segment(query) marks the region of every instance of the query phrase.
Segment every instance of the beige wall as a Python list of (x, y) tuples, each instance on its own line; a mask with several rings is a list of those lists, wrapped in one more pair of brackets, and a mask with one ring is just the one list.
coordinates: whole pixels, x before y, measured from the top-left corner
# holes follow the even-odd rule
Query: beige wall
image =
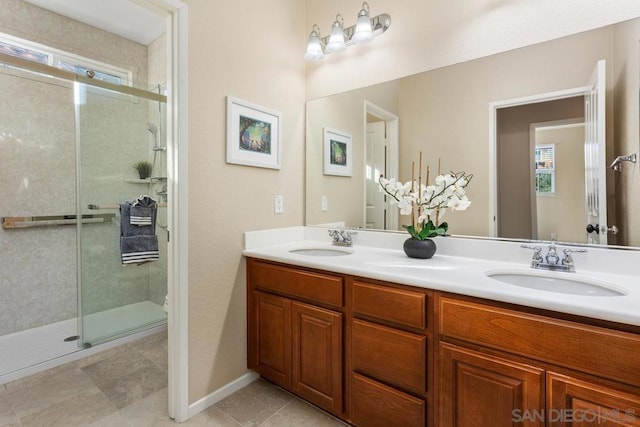
[[(307, 104), (306, 145), (306, 224), (323, 224), (343, 221), (349, 227), (364, 226), (364, 159), (365, 151), (364, 104), (367, 100), (391, 113), (398, 114), (398, 81), (379, 85), (374, 88), (364, 88), (331, 97), (312, 101)], [(353, 173), (352, 177), (328, 176), (323, 174), (323, 130), (325, 126), (351, 134), (353, 151)], [(328, 211), (321, 211), (321, 195), (328, 196)]]
[(537, 239), (548, 240), (556, 240), (562, 242), (575, 242), (586, 243), (587, 239), (585, 230), (586, 224), (584, 220), (586, 216), (585, 205), (585, 181), (584, 148), (585, 132), (583, 125), (539, 127), (535, 133), (535, 145), (555, 144), (555, 195), (537, 195), (536, 200), (537, 222)]
[[(432, 1), (414, 0), (378, 0), (370, 3), (372, 16), (382, 13), (390, 14), (392, 22), (390, 30), (368, 45), (350, 47), (344, 53), (327, 55), (320, 63), (307, 65), (306, 98), (312, 99), (409, 75), (533, 44), (640, 16), (640, 2), (633, 0), (620, 0), (605, 2), (598, 0), (529, 0), (510, 1), (490, 0), (475, 2), (464, 0), (436, 0)], [(319, 25), (322, 35), (327, 36), (337, 13), (342, 13), (346, 26), (354, 25), (356, 15), (362, 4), (361, 0), (306, 1), (305, 38), (310, 33), (313, 24)]]
[[(258, 5), (255, 1), (212, 2), (205, 0), (189, 0), (189, 198), (189, 402), (194, 402), (247, 372), (246, 355), (245, 265), (241, 255), (244, 231), (299, 225), (303, 224), (304, 190), (304, 21), (304, 2), (297, 0), (267, 0)], [(282, 112), (282, 168), (277, 170), (225, 164), (225, 97), (229, 95)], [(273, 214), (273, 195), (284, 195), (284, 214)]]
[[(619, 155), (640, 154), (640, 135), (638, 120), (640, 116), (638, 96), (640, 89), (640, 71), (638, 49), (638, 41), (640, 37), (640, 22), (636, 21), (621, 25), (616, 33), (616, 50), (615, 54), (616, 66), (613, 78), (615, 82), (615, 110), (616, 114), (615, 129), (615, 150), (608, 159), (612, 159)], [(633, 164), (625, 161), (621, 174), (609, 172), (609, 177), (615, 180), (616, 196), (616, 204), (618, 215), (615, 221), (608, 221), (620, 227), (620, 233), (617, 237), (619, 244), (625, 244), (633, 246), (640, 246), (640, 163)]]

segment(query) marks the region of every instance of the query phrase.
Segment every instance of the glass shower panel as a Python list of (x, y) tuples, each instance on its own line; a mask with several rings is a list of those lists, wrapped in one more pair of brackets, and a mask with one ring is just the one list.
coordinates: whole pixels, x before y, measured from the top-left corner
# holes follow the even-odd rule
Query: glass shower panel
[(77, 334), (76, 228), (72, 219), (76, 212), (75, 151), (75, 130), (72, 83), (66, 81), (0, 64), (0, 216), (2, 220), (0, 231), (0, 376), (78, 350), (77, 344), (73, 339)]
[[(81, 343), (86, 347), (166, 322), (163, 304), (167, 290), (166, 225), (166, 152), (162, 136), (165, 127), (164, 102), (77, 83), (75, 89), (77, 133), (78, 209), (82, 214), (113, 213), (116, 219), (111, 223), (78, 225), (79, 269), (81, 288)], [(154, 225), (131, 225), (128, 217), (126, 225), (136, 230), (146, 227), (144, 234), (157, 236), (159, 260), (123, 265), (121, 254), (121, 225), (120, 204), (135, 201), (141, 196), (147, 196), (157, 201), (157, 216)], [(152, 167), (151, 177), (141, 178), (133, 165), (139, 162), (149, 162)]]

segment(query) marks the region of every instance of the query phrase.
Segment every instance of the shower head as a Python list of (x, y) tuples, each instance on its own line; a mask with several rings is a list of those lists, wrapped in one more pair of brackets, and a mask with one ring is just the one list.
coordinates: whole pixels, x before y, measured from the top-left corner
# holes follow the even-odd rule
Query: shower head
[(154, 123), (148, 122), (147, 125), (147, 129), (152, 135), (154, 139), (153, 151), (165, 151), (165, 148), (161, 146), (160, 141), (160, 136), (158, 133), (158, 128)]
[(158, 129), (156, 125), (154, 123), (148, 122), (147, 125), (147, 130), (154, 136), (158, 135), (157, 134)]

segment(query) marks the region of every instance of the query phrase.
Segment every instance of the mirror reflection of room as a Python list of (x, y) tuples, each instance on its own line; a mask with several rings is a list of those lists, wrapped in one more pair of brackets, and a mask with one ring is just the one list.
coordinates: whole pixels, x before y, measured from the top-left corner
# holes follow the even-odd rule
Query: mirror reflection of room
[[(396, 178), (404, 182), (410, 179), (411, 162), (419, 151), (425, 152), (426, 162), (435, 165), (440, 158), (445, 170), (463, 170), (474, 175), (474, 184), (468, 190), (472, 205), (466, 212), (450, 213), (451, 234), (460, 235), (632, 246), (640, 246), (640, 226), (631, 214), (640, 204), (630, 171), (618, 173), (608, 166), (618, 155), (638, 152), (638, 74), (637, 41), (640, 37), (640, 18), (478, 59), (412, 75), (392, 81), (312, 100), (307, 103), (307, 186), (306, 221), (308, 225), (342, 222), (347, 226), (389, 230), (401, 230), (402, 216), (397, 223), (384, 222), (385, 216), (398, 209), (388, 207), (373, 221), (367, 214), (379, 201), (372, 199), (374, 192), (367, 183), (372, 155), (367, 150), (371, 146), (364, 128), (373, 116), (364, 114), (367, 102), (398, 116), (399, 141), (397, 153), (387, 148), (386, 161), (397, 164)], [(353, 135), (354, 173), (350, 182), (323, 175), (316, 150), (320, 126), (334, 123)], [(605, 145), (591, 154), (598, 161), (588, 168), (584, 162), (585, 143), (590, 133), (584, 128), (591, 78), (602, 60), (604, 100), (601, 124)], [(536, 169), (535, 154), (539, 139), (555, 146), (555, 191), (535, 189), (539, 179), (549, 179), (552, 173)], [(548, 137), (552, 122), (565, 129), (584, 133), (581, 144), (560, 143), (559, 136)], [(322, 212), (317, 202), (321, 195), (332, 200), (333, 211)], [(489, 112), (493, 105), (496, 123), (491, 123)], [(600, 232), (587, 233), (589, 225), (600, 228)], [(591, 193), (602, 189), (600, 196)]]

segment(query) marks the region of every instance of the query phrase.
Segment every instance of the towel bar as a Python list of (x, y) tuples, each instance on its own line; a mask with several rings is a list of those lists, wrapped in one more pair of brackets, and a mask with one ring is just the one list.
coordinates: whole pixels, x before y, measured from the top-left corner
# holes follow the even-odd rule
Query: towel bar
[[(120, 205), (116, 204), (110, 205), (102, 205), (90, 204), (86, 207), (91, 210), (98, 210), (115, 209), (119, 209)], [(167, 207), (167, 203), (157, 203), (157, 207), (163, 208)]]
[[(2, 229), (13, 229), (39, 227), (69, 225), (73, 225), (77, 224), (77, 215), (57, 215), (55, 216), (40, 216), (18, 217), (2, 217)], [(111, 223), (116, 215), (111, 213), (112, 214), (90, 214), (82, 215), (81, 221), (83, 224), (98, 223)]]

